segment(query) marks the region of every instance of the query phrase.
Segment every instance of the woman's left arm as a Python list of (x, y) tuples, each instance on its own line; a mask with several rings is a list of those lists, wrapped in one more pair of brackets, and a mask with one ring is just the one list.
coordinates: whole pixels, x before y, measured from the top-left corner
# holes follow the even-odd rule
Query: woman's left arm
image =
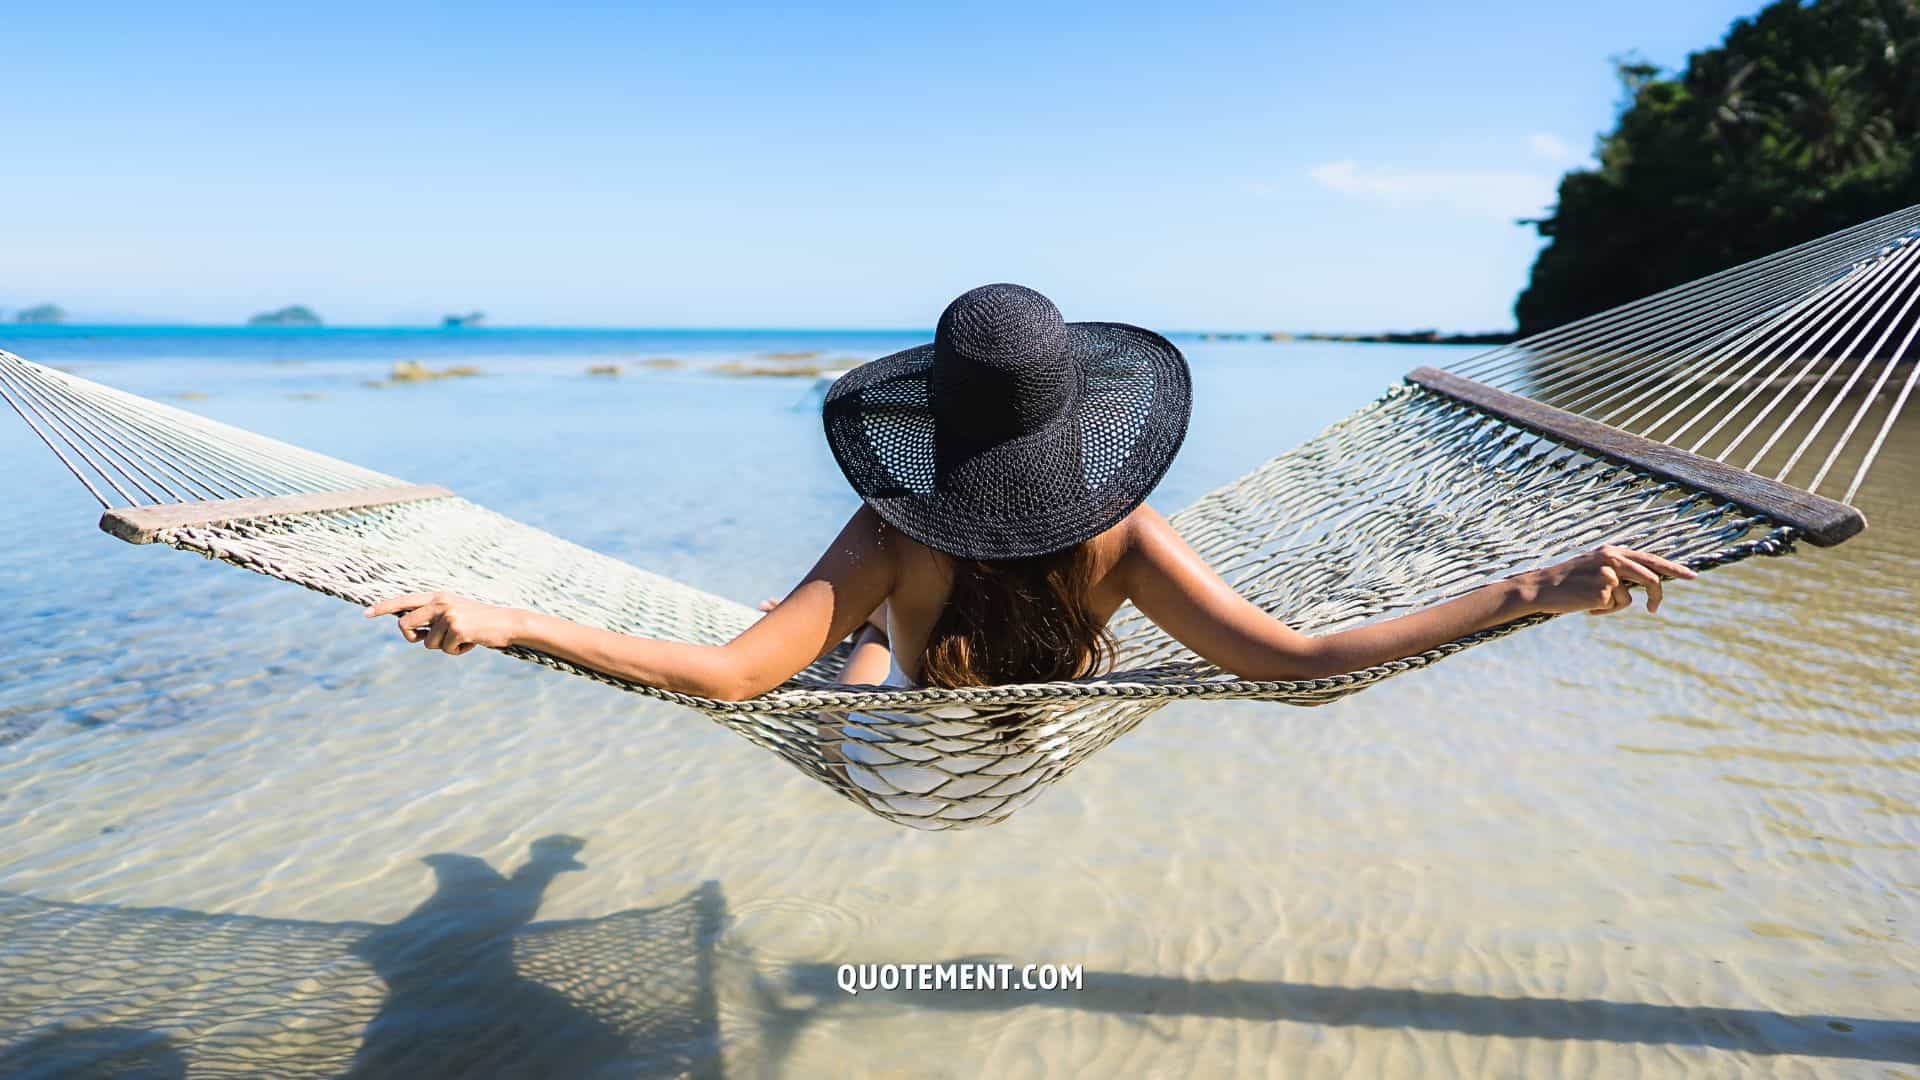
[(767, 692), (793, 676), (851, 634), (894, 589), (897, 544), (891, 542), (891, 530), (870, 508), (862, 506), (802, 582), (776, 608), (724, 646), (708, 646), (635, 637), (531, 611), (493, 606), (450, 594), (409, 594), (369, 606), (367, 616), (398, 615), (401, 634), (409, 640), (457, 657), (480, 647), (524, 647), (630, 682), (717, 700), (742, 700)]

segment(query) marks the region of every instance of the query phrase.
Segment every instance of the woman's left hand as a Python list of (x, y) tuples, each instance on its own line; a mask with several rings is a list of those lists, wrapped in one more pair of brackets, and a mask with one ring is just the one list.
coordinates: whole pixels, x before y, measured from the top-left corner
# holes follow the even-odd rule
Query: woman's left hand
[(397, 614), (400, 633), (409, 641), (456, 656), (463, 655), (477, 647), (506, 648), (512, 644), (521, 612), (448, 593), (402, 595), (382, 601), (367, 608), (365, 614), (368, 618)]

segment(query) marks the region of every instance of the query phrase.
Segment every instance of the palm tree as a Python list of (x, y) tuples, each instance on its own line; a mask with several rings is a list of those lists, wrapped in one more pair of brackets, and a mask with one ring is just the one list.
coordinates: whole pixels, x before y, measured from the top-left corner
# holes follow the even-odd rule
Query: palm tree
[(1858, 69), (1848, 64), (1821, 65), (1809, 63), (1804, 70), (1798, 86), (1781, 93), (1779, 119), (1786, 149), (1818, 172), (1831, 176), (1885, 160), (1892, 146), (1895, 132), (1891, 119), (1876, 110), (1874, 99), (1858, 87)]
[(1752, 82), (1757, 70), (1755, 63), (1736, 54), (1714, 55), (1711, 65), (1704, 63), (1706, 56), (1695, 59), (1701, 68), (1690, 74), (1691, 89), (1704, 111), (1707, 133), (1730, 158), (1749, 146), (1767, 118), (1764, 96)]
[(1870, 46), (1864, 52), (1875, 83), (1889, 100), (1896, 128), (1909, 132), (1920, 130), (1920, 0), (1889, 0), (1879, 12), (1860, 19)]

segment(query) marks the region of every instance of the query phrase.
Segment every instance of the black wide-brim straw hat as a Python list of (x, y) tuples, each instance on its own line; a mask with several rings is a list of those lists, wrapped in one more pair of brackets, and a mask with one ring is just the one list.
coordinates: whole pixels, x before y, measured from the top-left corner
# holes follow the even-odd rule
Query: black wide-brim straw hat
[(1033, 289), (996, 283), (971, 290), (953, 301), (938, 320), (935, 341), (871, 361), (837, 379), (824, 400), (825, 428), (833, 454), (853, 488), (885, 521), (932, 549), (967, 559), (998, 560), (1048, 555), (1101, 534), (1140, 505), (1163, 477), (1184, 439), (1190, 415), (1190, 375), (1181, 351), (1157, 333), (1125, 324), (1094, 322), (1065, 323), (1053, 303)]

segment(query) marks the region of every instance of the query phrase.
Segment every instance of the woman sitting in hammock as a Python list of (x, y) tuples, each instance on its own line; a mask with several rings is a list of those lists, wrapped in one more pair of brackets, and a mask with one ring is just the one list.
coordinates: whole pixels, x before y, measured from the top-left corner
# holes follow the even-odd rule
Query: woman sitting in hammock
[(1306, 680), (1367, 668), (1535, 613), (1612, 613), (1630, 606), (1632, 584), (1646, 588), (1650, 612), (1662, 603), (1662, 578), (1694, 578), (1687, 567), (1645, 552), (1607, 547), (1396, 618), (1321, 636), (1297, 633), (1234, 592), (1146, 502), (1183, 441), (1189, 413), (1189, 376), (1179, 349), (1152, 332), (1116, 323), (1064, 323), (1053, 303), (1030, 289), (1001, 283), (966, 292), (942, 313), (934, 342), (873, 361), (841, 377), (825, 399), (826, 433), (837, 462), (865, 502), (798, 587), (728, 645), (708, 646), (640, 638), (445, 594), (400, 596), (371, 606), (368, 616), (395, 614), (407, 639), (455, 656), (476, 648), (522, 646), (629, 681), (711, 699), (743, 700), (772, 690), (858, 632), (843, 683), (954, 687), (1049, 681), (1096, 675), (1110, 659), (1109, 618), (1128, 601), (1201, 658), (1243, 679)]

